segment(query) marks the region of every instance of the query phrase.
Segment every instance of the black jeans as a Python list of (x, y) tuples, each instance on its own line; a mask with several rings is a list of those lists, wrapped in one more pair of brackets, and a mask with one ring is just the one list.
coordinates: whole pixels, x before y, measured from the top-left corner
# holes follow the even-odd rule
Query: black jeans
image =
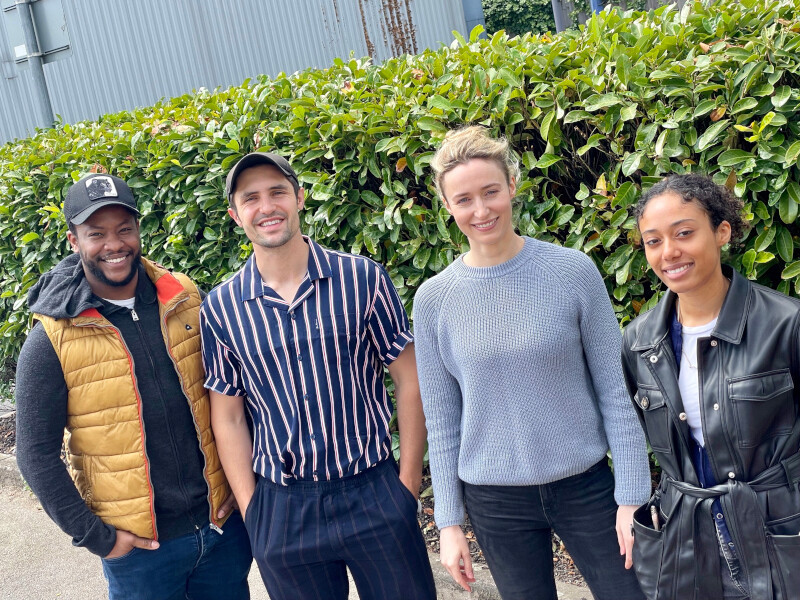
[(620, 556), (615, 527), (617, 506), (613, 498), (614, 486), (613, 476), (605, 458), (583, 473), (544, 485), (520, 486), (491, 486), (464, 484), (466, 508), (491, 572), (503, 600), (557, 600), (553, 569), (551, 529), (558, 533), (596, 600), (644, 600), (633, 570), (624, 570), (624, 557)]

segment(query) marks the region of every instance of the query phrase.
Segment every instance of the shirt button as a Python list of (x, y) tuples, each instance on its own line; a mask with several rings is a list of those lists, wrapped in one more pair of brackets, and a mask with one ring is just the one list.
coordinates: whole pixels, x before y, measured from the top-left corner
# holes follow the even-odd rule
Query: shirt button
[(297, 355), (298, 361), (302, 361), (302, 355), (300, 354)]
[(716, 411), (720, 410), (719, 409), (719, 405), (720, 404), (716, 403), (713, 405), (713, 409)]
[(679, 415), (679, 419), (683, 421), (687, 420), (687, 416), (685, 412), (681, 412)]
[(658, 361), (658, 357), (656, 355), (652, 355), (649, 357), (649, 361), (654, 364), (655, 363)]
[(649, 405), (649, 400), (646, 396), (641, 398), (641, 403), (640, 401), (641, 407), (646, 409)]
[(734, 472), (732, 471), (728, 473), (728, 477), (731, 479), (735, 479), (736, 476)]
[(315, 440), (316, 438), (315, 434), (310, 434), (310, 438), (311, 440)]
[(717, 512), (716, 517), (718, 520), (722, 520), (723, 518), (723, 517), (722, 513), (718, 513)]
[(710, 343), (710, 344), (712, 347), (716, 347), (717, 346), (717, 342), (716, 340), (712, 340)]
[(303, 397), (303, 399), (307, 402), (308, 402), (309, 398), (308, 394), (304, 394)]
[(294, 311), (290, 311), (289, 313), (291, 318), (294, 320), (296, 319), (296, 315)]

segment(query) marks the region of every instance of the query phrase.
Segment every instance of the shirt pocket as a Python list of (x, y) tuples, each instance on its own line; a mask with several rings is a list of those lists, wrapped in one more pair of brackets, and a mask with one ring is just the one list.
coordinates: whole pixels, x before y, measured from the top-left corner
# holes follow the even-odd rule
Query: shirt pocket
[(794, 386), (789, 369), (780, 370), (734, 378), (728, 378), (728, 395), (731, 403), (736, 424), (736, 437), (738, 446), (744, 448), (758, 446), (765, 439), (790, 433), (796, 419), (796, 409), (793, 392)]
[(314, 317), (310, 319), (309, 337), (315, 339), (324, 338), (325, 340), (340, 339), (348, 339), (360, 335), (360, 330), (363, 326), (363, 318), (355, 312), (341, 309), (338, 309), (332, 313)]
[(670, 434), (670, 422), (668, 408), (663, 394), (658, 388), (639, 384), (634, 400), (643, 413), (646, 427), (646, 434), (651, 447), (655, 451), (666, 453), (671, 453)]

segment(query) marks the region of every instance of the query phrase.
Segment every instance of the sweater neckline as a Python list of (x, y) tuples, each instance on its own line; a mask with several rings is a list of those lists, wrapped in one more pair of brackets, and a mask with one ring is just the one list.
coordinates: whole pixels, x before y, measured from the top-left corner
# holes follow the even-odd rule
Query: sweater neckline
[(496, 265), (485, 267), (472, 267), (464, 263), (462, 253), (452, 264), (452, 265), (457, 274), (464, 277), (479, 279), (487, 279), (501, 277), (514, 272), (529, 262), (534, 252), (533, 248), (535, 241), (531, 238), (527, 236), (522, 236), (524, 241), (522, 249), (512, 258)]

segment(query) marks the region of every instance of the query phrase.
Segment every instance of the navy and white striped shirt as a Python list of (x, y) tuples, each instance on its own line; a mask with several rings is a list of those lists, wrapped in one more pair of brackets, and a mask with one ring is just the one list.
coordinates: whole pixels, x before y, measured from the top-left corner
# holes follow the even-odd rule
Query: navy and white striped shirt
[(368, 258), (325, 249), (304, 237), (310, 248), (307, 275), (300, 286), (295, 299), (289, 304), (262, 281), (253, 255), (239, 272), (211, 291), (203, 303), (200, 315), (207, 388), (227, 396), (244, 396), (253, 425), (253, 471), (276, 483), (287, 484), (291, 479), (328, 480), (356, 474), (388, 458), (391, 452), (389, 425), (393, 407), (384, 384), (384, 365), (389, 365), (412, 339), (407, 314), (384, 268)]

